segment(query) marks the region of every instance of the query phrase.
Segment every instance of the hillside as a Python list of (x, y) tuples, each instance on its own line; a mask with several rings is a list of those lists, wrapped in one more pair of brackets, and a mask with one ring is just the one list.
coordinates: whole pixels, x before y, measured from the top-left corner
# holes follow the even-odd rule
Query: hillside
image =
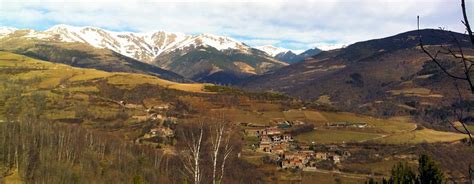
[[(429, 59), (418, 47), (418, 31), (411, 31), (386, 38), (359, 42), (342, 49), (327, 51), (320, 53), (313, 58), (278, 70), (264, 75), (254, 77), (240, 84), (245, 89), (261, 91), (275, 91), (319, 103), (330, 105), (342, 110), (386, 116), (401, 114), (418, 114), (425, 109), (436, 108), (440, 105), (451, 105), (453, 99), (456, 95), (453, 89), (452, 80), (446, 77)], [(420, 30), (424, 42), (433, 53), (439, 44), (453, 44), (452, 39), (448, 32), (437, 30)], [(454, 32), (454, 34), (464, 47), (471, 45), (465, 36)], [(465, 54), (474, 55), (473, 50), (465, 47)], [(450, 70), (458, 70), (451, 67)]]
[(0, 38), (0, 49), (2, 50), (9, 51), (52, 62), (66, 64), (72, 66), (86, 68), (92, 68), (105, 71), (114, 72), (120, 72), (139, 73), (153, 75), (165, 79), (173, 81), (184, 82), (189, 81), (180, 75), (149, 64), (144, 63), (122, 55), (110, 50), (96, 48), (83, 43), (73, 42), (74, 43), (51, 41), (46, 41), (39, 39), (29, 39), (20, 36), (26, 33), (18, 31), (13, 36)]
[[(184, 169), (183, 158), (188, 158), (185, 144), (191, 132), (198, 130), (196, 122), (207, 122), (206, 126), (212, 127), (215, 118), (224, 115), (229, 124), (229, 143), (234, 149), (228, 162), (225, 179), (226, 183), (274, 183), (287, 182), (289, 177), (293, 181), (335, 180), (352, 181), (356, 177), (360, 181), (365, 180), (366, 174), (375, 172), (379, 176), (385, 176), (396, 161), (412, 159), (414, 152), (429, 152), (435, 155), (434, 147), (459, 154), (467, 154), (465, 145), (451, 143), (464, 138), (462, 134), (418, 128), (407, 116), (382, 119), (352, 113), (319, 111), (310, 107), (315, 104), (305, 103), (276, 93), (252, 93), (237, 89), (209, 84), (185, 84), (168, 81), (149, 75), (101, 71), (93, 69), (85, 69), (38, 60), (26, 56), (0, 51), (0, 135), (8, 138), (0, 142), (0, 155), (13, 155), (13, 149), (21, 159), (19, 169), (12, 169), (13, 158), (0, 161), (0, 176), (7, 176), (4, 181), (15, 181), (55, 183), (62, 182), (97, 183), (146, 181), (152, 183), (179, 183), (187, 180), (186, 175), (177, 172)], [(319, 161), (321, 172), (304, 174), (280, 169), (277, 163), (265, 161), (275, 154), (257, 151), (254, 146), (258, 141), (249, 131), (270, 126), (279, 127), (281, 122), (291, 122), (293, 127), (279, 129), (295, 136), (296, 142), (290, 142), (294, 147), (303, 146), (316, 141), (317, 145), (312, 151), (327, 150), (329, 146), (354, 155), (340, 164), (332, 164), (331, 160)], [(331, 128), (328, 122), (367, 123), (367, 128), (353, 128), (349, 127)], [(461, 172), (449, 164), (462, 157), (451, 157), (443, 159), (442, 166), (457, 175)], [(206, 148), (202, 155), (207, 155), (210, 148), (205, 140)], [(343, 173), (330, 173), (335, 169), (345, 169)], [(33, 173), (62, 173), (46, 175)], [(203, 171), (209, 173), (209, 168), (204, 166)], [(405, 155), (409, 155), (408, 159), (399, 159)], [(298, 152), (293, 147), (288, 152)], [(375, 160), (369, 155), (379, 155)], [(360, 168), (360, 163), (369, 164)], [(472, 159), (468, 156), (461, 159)], [(38, 167), (29, 168), (33, 164)]]
[(246, 48), (245, 50), (229, 49), (222, 51), (220, 51), (213, 47), (207, 46), (199, 46), (197, 47), (191, 47), (170, 52), (158, 56), (152, 64), (168, 70), (173, 71), (189, 79), (196, 81), (223, 84), (233, 84), (238, 82), (244, 78), (255, 75), (259, 75), (269, 71), (277, 69), (289, 64), (287, 64), (270, 57), (259, 50), (251, 48)]

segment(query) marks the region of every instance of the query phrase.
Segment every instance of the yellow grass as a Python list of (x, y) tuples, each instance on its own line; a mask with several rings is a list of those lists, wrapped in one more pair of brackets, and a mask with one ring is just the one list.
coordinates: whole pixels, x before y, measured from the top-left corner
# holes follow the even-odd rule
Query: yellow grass
[(467, 137), (466, 135), (461, 134), (457, 133), (449, 132), (438, 131), (430, 129), (424, 129), (420, 130), (417, 130), (409, 132), (398, 134), (396, 134), (392, 136), (390, 136), (377, 140), (379, 142), (391, 144), (411, 144), (424, 143), (447, 142), (452, 142), (460, 140)]
[(70, 87), (67, 89), (71, 92), (82, 92), (86, 93), (95, 92), (99, 92), (99, 89), (95, 86), (79, 86), (75, 87)]
[(111, 76), (112, 75), (114, 75), (111, 73), (92, 69), (82, 70), (74, 72), (77, 73), (73, 76), (68, 80), (72, 82), (79, 81), (86, 81), (95, 79), (99, 79)]
[(364, 183), (368, 179), (362, 176), (360, 177), (350, 177), (344, 176), (340, 174), (331, 173), (327, 173), (307, 172), (303, 172), (302, 181), (298, 183), (307, 184), (320, 184), (318, 183), (325, 184), (335, 184), (339, 183), (348, 184), (357, 184)]
[(289, 111), (284, 111), (284, 115), (287, 120), (292, 120), (290, 121), (297, 120), (305, 120), (306, 118), (304, 111), (298, 110), (287, 110)]
[(432, 92), (430, 89), (424, 88), (409, 88), (405, 89), (397, 90), (392, 90), (386, 91), (394, 95), (412, 96), (423, 97), (443, 98), (443, 95), (437, 94), (432, 94)]
[(317, 123), (318, 122), (322, 122), (324, 123), (328, 121), (326, 117), (321, 113), (316, 111), (305, 111), (303, 112), (306, 117), (307, 120)]
[(348, 170), (351, 172), (358, 172), (368, 174), (373, 174), (371, 173), (378, 174), (382, 174), (385, 176), (390, 176), (390, 174), (392, 167), (402, 160), (400, 159), (396, 159), (390, 158), (388, 159), (375, 162), (365, 163), (347, 163), (343, 164), (343, 168)]
[(341, 112), (320, 112), (329, 122), (354, 122), (352, 123), (362, 122), (366, 123), (370, 126), (382, 133), (390, 134), (403, 132), (415, 129), (416, 125), (407, 117), (397, 117), (389, 119), (380, 119), (367, 116), (359, 115), (353, 113)]
[(268, 118), (260, 115), (260, 114), (256, 112), (246, 111), (238, 109), (232, 108), (223, 108), (221, 109), (213, 109), (212, 111), (216, 113), (220, 113), (225, 114), (227, 119), (234, 122), (245, 122), (250, 123), (263, 125), (267, 125), (270, 123), (271, 119)]
[(15, 170), (11, 175), (7, 176), (3, 179), (3, 182), (6, 184), (22, 184), (24, 183), (19, 173), (18, 174), (18, 170)]
[(107, 78), (108, 83), (117, 85), (121, 85), (127, 88), (132, 88), (137, 85), (144, 84), (151, 84), (163, 86), (167, 88), (185, 91), (191, 92), (202, 93), (211, 93), (204, 91), (205, 85), (211, 85), (209, 84), (194, 83), (190, 84), (184, 83), (179, 83), (165, 80), (152, 76), (141, 74), (118, 73), (116, 74)]
[[(167, 88), (198, 93), (210, 93), (204, 91), (204, 86), (209, 84), (192, 83), (192, 84), (174, 82), (165, 80), (152, 76), (141, 74), (119, 73), (107, 72), (90, 69), (76, 68), (62, 64), (57, 64), (39, 60), (16, 54), (0, 51), (0, 67), (22, 67), (36, 70), (30, 71), (13, 76), (19, 79), (23, 79), (42, 78), (41, 83), (34, 87), (43, 88), (57, 88), (61, 80), (65, 80), (71, 82), (83, 81), (96, 79), (107, 78), (108, 82), (112, 84), (120, 85), (124, 87), (132, 88), (138, 85), (147, 83), (150, 84), (159, 85)], [(10, 74), (9, 77), (13, 77)]]
[(426, 95), (430, 94), (431, 90), (426, 88), (406, 88), (408, 89), (396, 90), (391, 90), (387, 92), (389, 92), (393, 94), (393, 95), (408, 94), (417, 94)]
[(317, 144), (340, 143), (355, 142), (360, 142), (382, 137), (382, 135), (380, 134), (360, 132), (351, 131), (335, 129), (322, 129), (320, 130), (316, 130), (296, 136), (296, 140), (303, 142), (310, 143), (314, 142)]

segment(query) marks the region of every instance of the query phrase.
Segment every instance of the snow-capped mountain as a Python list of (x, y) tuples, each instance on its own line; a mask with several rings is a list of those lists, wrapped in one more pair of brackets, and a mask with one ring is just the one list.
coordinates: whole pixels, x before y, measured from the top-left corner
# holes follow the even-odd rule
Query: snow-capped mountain
[(53, 53), (45, 52), (43, 48), (34, 49), (34, 47), (46, 47), (51, 44), (68, 46), (72, 44), (62, 44), (72, 42), (89, 47), (110, 50), (121, 55), (174, 72), (178, 74), (194, 81), (218, 83), (234, 83), (248, 76), (261, 74), (288, 65), (263, 52), (248, 46), (241, 42), (226, 36), (220, 36), (209, 34), (192, 35), (180, 33), (161, 31), (157, 31), (141, 33), (127, 32), (117, 32), (89, 26), (85, 27), (78, 27), (66, 25), (56, 25), (44, 31), (26, 30), (19, 30), (7, 28), (0, 29), (0, 41), (5, 43), (12, 39), (27, 39), (26, 43), (42, 43), (30, 45), (30, 52), (42, 52), (47, 55)]
[(274, 57), (279, 54), (289, 52), (287, 51), (291, 51), (289, 49), (281, 48), (282, 47), (277, 47), (270, 45), (263, 45), (265, 46), (261, 46), (255, 47), (255, 48), (260, 50), (266, 53), (270, 56)]
[(16, 28), (8, 27), (0, 27), (0, 38), (10, 34), (16, 31), (17, 30)]
[(270, 45), (263, 45), (265, 46), (261, 46), (255, 47), (255, 48), (260, 50), (273, 57), (281, 61), (288, 63), (294, 63), (302, 61), (306, 58), (317, 54), (322, 51), (321, 50), (317, 48), (310, 49), (298, 54), (288, 49), (277, 47)]
[[(162, 53), (193, 46), (195, 47), (205, 45), (213, 47), (219, 50), (233, 49), (237, 49), (245, 51), (251, 49), (243, 43), (228, 37), (208, 34), (194, 35), (187, 35), (182, 33), (158, 31), (142, 33), (124, 32), (116, 32), (94, 27), (78, 27), (66, 25), (56, 25), (44, 31), (29, 30), (28, 34), (23, 36), (27, 38), (46, 39), (65, 42), (78, 42), (85, 43), (98, 48), (104, 48), (109, 49), (126, 56), (145, 62), (150, 62)], [(6, 36), (16, 31), (16, 29), (8, 28), (0, 28), (0, 36)]]

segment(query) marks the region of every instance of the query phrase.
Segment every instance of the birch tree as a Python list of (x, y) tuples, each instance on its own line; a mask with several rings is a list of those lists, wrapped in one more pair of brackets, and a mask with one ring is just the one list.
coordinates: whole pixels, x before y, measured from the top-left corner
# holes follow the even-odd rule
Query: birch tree
[[(222, 183), (223, 178), (225, 169), (225, 163), (232, 151), (232, 147), (229, 143), (230, 138), (229, 131), (226, 125), (226, 121), (222, 118), (216, 121), (212, 129), (211, 134), (211, 148), (212, 146), (211, 154), (211, 158), (213, 166), (212, 174), (213, 184)], [(221, 166), (218, 165), (219, 159), (221, 157)], [(220, 166), (220, 174), (218, 177), (218, 170)]]
[(211, 157), (213, 165), (213, 172), (212, 179), (213, 184), (216, 184), (216, 178), (217, 162), (221, 145), (222, 139), (223, 134), (225, 129), (225, 125), (224, 122), (220, 121), (219, 122), (218, 121), (213, 129), (214, 129), (211, 134), (211, 138), (212, 150)]
[(194, 135), (196, 134), (191, 130), (190, 131), (191, 140), (187, 140), (187, 136), (183, 135), (185, 139), (186, 145), (186, 149), (187, 154), (184, 158), (183, 163), (184, 161), (184, 167), (186, 171), (192, 179), (194, 182), (194, 184), (200, 184), (201, 182), (201, 176), (202, 176), (200, 164), (201, 160), (201, 154), (203, 142), (203, 136), (204, 132), (203, 123), (201, 123), (200, 126), (198, 135)]
[(233, 148), (230, 144), (230, 136), (227, 136), (225, 145), (224, 149), (224, 153), (221, 165), (221, 174), (218, 181), (220, 181), (217, 183), (221, 184), (223, 180), (225, 168), (226, 161), (229, 157), (233, 150)]

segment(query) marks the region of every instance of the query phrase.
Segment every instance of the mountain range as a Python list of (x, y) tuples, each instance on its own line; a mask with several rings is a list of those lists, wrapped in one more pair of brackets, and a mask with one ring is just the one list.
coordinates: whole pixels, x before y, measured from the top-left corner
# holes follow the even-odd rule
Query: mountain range
[[(43, 57), (40, 59), (58, 60), (58, 57), (52, 57), (53, 52), (44, 52), (46, 47), (62, 48), (68, 50), (81, 50), (87, 55), (97, 55), (97, 53), (114, 52), (106, 54), (99, 54), (103, 56), (124, 56), (128, 60), (139, 61), (143, 68), (160, 68), (178, 74), (191, 81), (216, 83), (221, 84), (232, 84), (250, 76), (258, 75), (286, 66), (290, 63), (303, 60), (302, 56), (296, 55), (289, 50), (281, 49), (282, 52), (276, 54), (263, 49), (253, 48), (244, 43), (228, 37), (209, 34), (189, 35), (181, 33), (158, 31), (144, 33), (122, 32), (116, 32), (94, 27), (78, 27), (66, 25), (56, 25), (44, 31), (28, 30), (4, 27), (0, 29), (0, 49), (13, 50), (22, 54), (28, 50), (30, 56)], [(92, 62), (84, 66), (110, 71), (133, 71), (135, 70), (124, 69), (116, 70), (112, 65), (106, 66), (103, 61), (96, 61), (102, 67), (97, 67)], [(66, 58), (74, 58), (84, 58), (73, 55)], [(170, 76), (169, 80), (181, 80)], [(66, 56), (61, 56), (62, 62)], [(53, 53), (57, 55), (58, 51)]]
[(256, 48), (265, 52), (269, 55), (281, 61), (286, 62), (291, 64), (303, 61), (306, 57), (307, 58), (318, 54), (323, 51), (317, 48), (312, 48), (298, 54), (288, 49), (277, 47), (270, 45), (265, 45), (263, 46), (256, 47)]
[[(464, 54), (471, 58), (474, 53), (467, 36), (462, 34), (438, 30), (427, 29), (418, 31), (411, 31), (388, 37), (355, 43), (344, 48), (322, 52), (301, 62), (258, 76), (252, 77), (239, 84), (243, 89), (258, 91), (273, 91), (304, 99), (308, 101), (335, 107), (336, 109), (381, 115), (390, 115), (414, 113), (422, 113), (429, 108), (435, 108), (442, 104), (449, 106), (458, 95), (452, 90), (454, 81), (443, 73), (438, 68), (418, 46), (421, 36), (426, 47), (434, 54), (441, 44), (450, 47), (455, 46), (454, 36), (464, 49)], [(445, 61), (449, 71), (458, 70), (455, 64), (447, 62), (453, 60), (447, 56), (439, 55), (439, 59)]]
[[(289, 50), (268, 45), (254, 48), (228, 37), (207, 34), (189, 35), (159, 31), (147, 33), (114, 32), (92, 27), (77, 27), (58, 25), (45, 31), (19, 30), (12, 28), (0, 28), (0, 49), (9, 51), (53, 62), (62, 63), (77, 67), (92, 68), (107, 71), (140, 73), (154, 75), (168, 80), (182, 82), (202, 82), (222, 84), (229, 84), (252, 91), (269, 91), (278, 92), (321, 104), (332, 106), (338, 109), (380, 115), (406, 114), (418, 109), (425, 109), (439, 103), (451, 103), (445, 98), (452, 98), (456, 95), (450, 90), (452, 81), (440, 73), (429, 59), (418, 47), (420, 35), (428, 48), (434, 50), (441, 44), (452, 46), (453, 42), (447, 34), (454, 34), (466, 48), (468, 40), (461, 34), (437, 30), (429, 30), (411, 31), (388, 37), (355, 43), (344, 48), (327, 51), (322, 51), (316, 48), (297, 54)], [(472, 49), (466, 49), (466, 54), (471, 54)]]

